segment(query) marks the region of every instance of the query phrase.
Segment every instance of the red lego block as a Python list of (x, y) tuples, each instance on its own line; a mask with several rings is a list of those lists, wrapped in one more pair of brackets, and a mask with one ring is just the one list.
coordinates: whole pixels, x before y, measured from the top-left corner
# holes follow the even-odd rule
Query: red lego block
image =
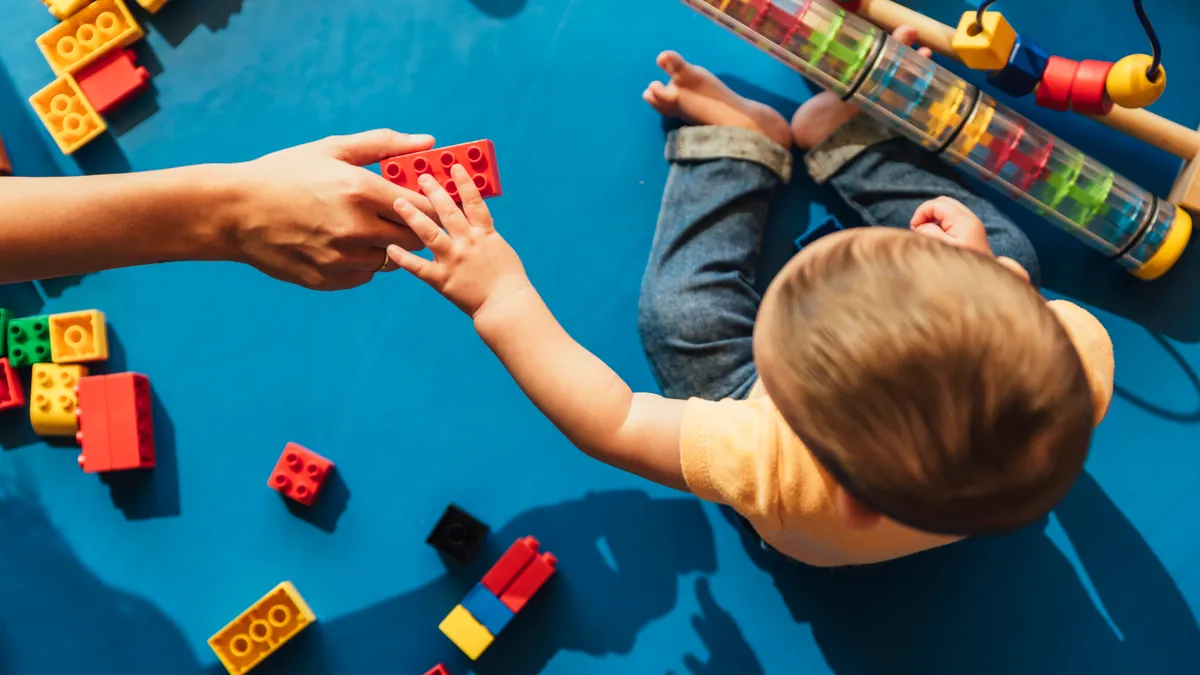
[(381, 172), (384, 178), (397, 185), (419, 193), (418, 177), (422, 174), (431, 174), (458, 203), (462, 201), (456, 186), (450, 176), (450, 168), (457, 163), (463, 165), (470, 175), (483, 198), (501, 196), (502, 192), (493, 142), (485, 139), (479, 141), (398, 156), (381, 161)]
[(100, 115), (105, 115), (143, 91), (149, 86), (150, 76), (145, 68), (136, 65), (134, 53), (128, 49), (113, 49), (93, 63), (77, 73), (75, 77), (83, 93)]
[(1081, 114), (1106, 115), (1111, 112), (1114, 104), (1107, 92), (1107, 82), (1110, 71), (1114, 68), (1114, 63), (1092, 60), (1085, 60), (1080, 63), (1071, 86), (1070, 103), (1073, 110)]
[(85, 473), (153, 468), (155, 464), (155, 451), (151, 400), (148, 377), (138, 373), (118, 373), (109, 375), (82, 377), (77, 387), (78, 404), (76, 414), (80, 427), (75, 438), (82, 448), (78, 461)]
[(0, 410), (24, 406), (26, 402), (25, 395), (20, 381), (15, 370), (7, 358), (0, 358)]
[(449, 675), (449, 672), (444, 665), (439, 664), (424, 674), (426, 675)]
[(538, 553), (540, 544), (533, 536), (526, 536), (515, 541), (513, 545), (506, 551), (481, 580), (481, 584), (499, 598), (530, 563)]
[(1078, 61), (1055, 56), (1051, 56), (1042, 75), (1042, 80), (1036, 91), (1036, 103), (1040, 106), (1061, 112), (1065, 112), (1069, 106), (1073, 84), (1080, 65)]
[(549, 553), (544, 553), (534, 558), (530, 563), (509, 586), (499, 598), (503, 604), (515, 613), (519, 612), (554, 573), (556, 569), (557, 560), (555, 556)]
[(334, 468), (333, 462), (295, 443), (288, 442), (268, 482), (269, 487), (296, 501), (306, 505), (311, 505), (317, 497), (328, 476)]

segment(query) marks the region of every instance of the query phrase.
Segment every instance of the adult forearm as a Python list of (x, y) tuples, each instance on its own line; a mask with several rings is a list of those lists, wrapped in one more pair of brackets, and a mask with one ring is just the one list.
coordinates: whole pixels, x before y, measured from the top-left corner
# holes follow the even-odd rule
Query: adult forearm
[(221, 258), (226, 215), (236, 198), (235, 188), (217, 165), (210, 165), (131, 174), (53, 178), (8, 177), (0, 180), (0, 283), (46, 278), (165, 261)]

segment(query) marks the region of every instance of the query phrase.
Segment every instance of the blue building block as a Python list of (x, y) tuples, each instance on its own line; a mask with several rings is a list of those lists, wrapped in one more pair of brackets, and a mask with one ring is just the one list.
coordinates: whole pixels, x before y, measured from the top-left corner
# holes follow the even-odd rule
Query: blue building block
[(1018, 37), (1006, 68), (988, 73), (987, 79), (996, 88), (1014, 97), (1020, 97), (1030, 94), (1040, 82), (1048, 64), (1049, 57), (1046, 51), (1033, 41)]
[(514, 616), (513, 612), (506, 607), (494, 594), (481, 584), (478, 584), (467, 594), (461, 604), (468, 612), (494, 636), (498, 635)]

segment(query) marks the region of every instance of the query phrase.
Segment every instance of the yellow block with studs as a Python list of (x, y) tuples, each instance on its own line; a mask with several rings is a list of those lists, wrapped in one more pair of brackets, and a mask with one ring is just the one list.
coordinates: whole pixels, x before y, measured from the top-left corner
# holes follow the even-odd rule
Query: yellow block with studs
[(457, 605), (439, 625), (439, 629), (465, 654), (472, 660), (476, 660), (491, 644), (494, 640), (494, 636), (481, 624), (461, 605)]
[(43, 0), (52, 15), (59, 20), (65, 19), (72, 15), (90, 3), (93, 0)]
[(122, 0), (96, 0), (37, 38), (36, 42), (55, 74), (74, 73), (91, 63), (109, 50), (131, 44), (144, 36), (144, 32)]
[(87, 368), (79, 365), (59, 365), (51, 363), (33, 364), (29, 407), (31, 424), (35, 433), (44, 436), (74, 436), (78, 430), (76, 411), (78, 404), (76, 389), (79, 379), (87, 375)]
[(84, 95), (73, 77), (65, 73), (49, 85), (33, 95), (29, 100), (33, 109), (63, 153), (69, 155), (107, 130), (107, 125)]
[(226, 669), (232, 675), (240, 675), (248, 671), (309, 625), (316, 621), (316, 616), (291, 582), (285, 580), (208, 640), (210, 646)]
[(158, 12), (161, 7), (166, 4), (167, 0), (137, 0), (138, 2), (144, 9), (153, 14)]
[(1001, 70), (1006, 67), (1016, 43), (1017, 35), (1012, 27), (999, 12), (989, 11), (983, 14), (982, 24), (977, 23), (977, 11), (964, 12), (951, 43), (952, 47), (964, 64), (975, 70)]
[(95, 309), (65, 313), (51, 314), (48, 319), (51, 347), (52, 362), (60, 364), (107, 360), (109, 354), (105, 316), (101, 311)]

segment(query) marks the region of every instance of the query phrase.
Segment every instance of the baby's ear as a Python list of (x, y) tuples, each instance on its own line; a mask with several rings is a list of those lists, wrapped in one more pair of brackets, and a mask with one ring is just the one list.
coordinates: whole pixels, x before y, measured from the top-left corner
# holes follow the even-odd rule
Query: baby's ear
[(1022, 278), (1027, 282), (1030, 282), (1030, 277), (1028, 271), (1019, 263), (1014, 259), (1002, 256), (998, 256), (997, 261), (1002, 265)]
[(882, 515), (866, 506), (852, 496), (841, 486), (837, 486), (834, 495), (835, 508), (839, 517), (849, 528), (861, 530), (873, 527), (882, 519)]

